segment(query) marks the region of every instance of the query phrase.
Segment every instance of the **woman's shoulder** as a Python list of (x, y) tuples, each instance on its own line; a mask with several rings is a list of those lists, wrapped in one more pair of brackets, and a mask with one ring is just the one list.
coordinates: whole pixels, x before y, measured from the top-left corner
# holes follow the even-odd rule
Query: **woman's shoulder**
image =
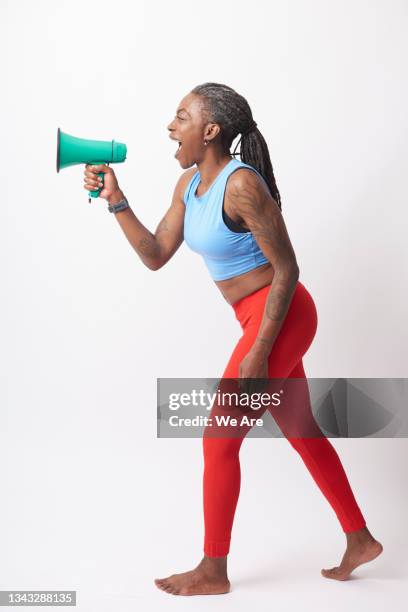
[(243, 162), (239, 162), (232, 170), (228, 177), (227, 186), (227, 192), (244, 189), (246, 187), (261, 187), (264, 182), (263, 178), (259, 171), (254, 167)]
[(196, 165), (193, 166), (184, 171), (180, 177), (180, 179), (185, 181), (187, 184), (191, 178), (198, 172), (198, 169)]
[(192, 166), (194, 167), (189, 168), (182, 173), (178, 178), (176, 187), (184, 188), (185, 189), (194, 175), (198, 172), (198, 168), (196, 166)]
[(190, 186), (192, 182), (194, 177), (198, 171), (198, 167), (194, 166), (189, 168), (182, 173), (179, 178), (176, 187), (182, 200), (183, 200), (185, 204), (185, 198), (187, 191)]

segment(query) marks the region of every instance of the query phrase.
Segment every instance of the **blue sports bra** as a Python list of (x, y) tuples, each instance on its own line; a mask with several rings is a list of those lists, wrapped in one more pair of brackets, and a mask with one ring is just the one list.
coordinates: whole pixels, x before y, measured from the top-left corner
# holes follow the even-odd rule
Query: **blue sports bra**
[(261, 176), (254, 167), (236, 159), (232, 158), (216, 177), (207, 191), (201, 196), (196, 196), (196, 190), (200, 180), (199, 170), (192, 176), (184, 194), (185, 211), (184, 224), (184, 239), (190, 249), (201, 255), (214, 281), (228, 279), (247, 272), (268, 262), (262, 251), (250, 231), (240, 230), (234, 231), (227, 226), (225, 220), (226, 214), (223, 210), (224, 194), (228, 177), (239, 168), (249, 168)]

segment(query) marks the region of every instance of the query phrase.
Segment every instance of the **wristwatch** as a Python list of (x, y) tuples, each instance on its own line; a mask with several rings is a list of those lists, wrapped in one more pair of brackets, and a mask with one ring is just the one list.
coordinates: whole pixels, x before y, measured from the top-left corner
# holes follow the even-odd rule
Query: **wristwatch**
[(118, 212), (130, 207), (130, 206), (126, 198), (125, 197), (118, 203), (113, 205), (109, 205), (108, 208), (109, 212), (117, 214), (116, 213)]

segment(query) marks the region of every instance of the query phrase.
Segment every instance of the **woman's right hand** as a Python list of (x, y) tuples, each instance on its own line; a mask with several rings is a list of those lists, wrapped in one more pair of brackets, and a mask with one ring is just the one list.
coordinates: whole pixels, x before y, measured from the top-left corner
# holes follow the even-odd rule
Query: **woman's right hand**
[[(112, 199), (117, 199), (118, 196), (123, 196), (113, 169), (105, 164), (99, 165), (86, 164), (84, 172), (84, 189), (90, 191), (94, 191), (103, 186), (101, 191), (99, 197), (106, 199), (110, 204)], [(99, 172), (104, 172), (103, 185), (102, 184), (98, 175)]]

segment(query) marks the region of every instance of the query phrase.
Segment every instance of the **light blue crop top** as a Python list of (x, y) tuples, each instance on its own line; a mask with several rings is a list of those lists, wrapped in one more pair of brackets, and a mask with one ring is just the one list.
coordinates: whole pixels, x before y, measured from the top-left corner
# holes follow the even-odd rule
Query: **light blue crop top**
[(214, 181), (206, 192), (201, 197), (194, 194), (200, 181), (200, 173), (198, 169), (191, 179), (184, 193), (185, 212), (184, 223), (184, 238), (189, 248), (202, 256), (213, 280), (225, 280), (244, 273), (268, 262), (251, 232), (242, 233), (233, 231), (226, 226), (222, 214), (222, 210), (227, 179), (236, 170), (243, 167), (251, 169), (261, 176), (254, 167), (236, 159), (232, 158), (216, 177)]

